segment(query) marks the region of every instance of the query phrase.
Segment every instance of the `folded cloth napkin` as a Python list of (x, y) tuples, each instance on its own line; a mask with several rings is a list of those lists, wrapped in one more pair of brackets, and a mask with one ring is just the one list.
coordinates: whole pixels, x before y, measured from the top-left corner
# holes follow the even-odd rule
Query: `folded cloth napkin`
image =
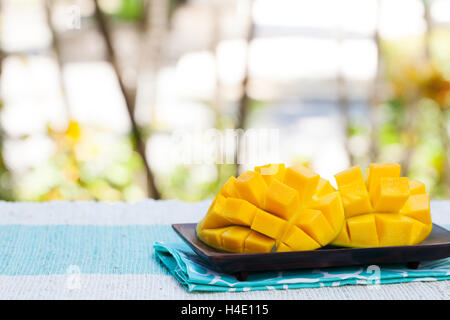
[[(422, 262), (417, 270), (409, 269), (402, 265), (364, 266), (314, 269), (249, 273), (247, 281), (239, 281), (232, 275), (214, 271), (187, 245), (183, 243), (168, 243), (154, 242), (155, 258), (162, 263), (169, 271), (189, 292), (198, 291), (216, 291), (235, 292), (257, 290), (295, 289), (350, 285), (368, 285), (372, 287), (382, 284), (401, 283), (417, 281), (427, 281), (450, 280), (450, 258), (433, 261)], [(449, 230), (450, 226), (446, 226)]]

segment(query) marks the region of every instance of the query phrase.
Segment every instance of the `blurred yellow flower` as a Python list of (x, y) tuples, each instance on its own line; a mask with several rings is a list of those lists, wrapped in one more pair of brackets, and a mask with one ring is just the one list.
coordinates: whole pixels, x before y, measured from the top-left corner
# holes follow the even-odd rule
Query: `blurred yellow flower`
[(79, 123), (75, 121), (71, 120), (69, 123), (67, 130), (65, 132), (65, 136), (72, 140), (74, 142), (80, 141), (79, 140), (81, 136), (81, 129)]

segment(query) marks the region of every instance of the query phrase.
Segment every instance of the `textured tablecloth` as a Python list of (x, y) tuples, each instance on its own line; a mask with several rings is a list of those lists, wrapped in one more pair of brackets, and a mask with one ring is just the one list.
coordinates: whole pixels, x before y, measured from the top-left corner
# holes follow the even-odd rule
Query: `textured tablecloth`
[[(164, 201), (147, 200), (133, 204), (121, 203), (73, 202), (59, 201), (44, 203), (12, 203), (0, 202), (0, 299), (450, 299), (450, 281), (424, 282), (384, 285), (369, 289), (359, 285), (310, 289), (241, 292), (237, 293), (188, 293), (153, 257), (152, 245), (155, 240), (169, 242), (179, 240), (169, 224), (178, 223), (197, 222), (204, 214), (211, 200), (194, 203), (188, 203), (174, 200)], [(438, 224), (450, 224), (450, 201), (432, 201), (432, 220)]]

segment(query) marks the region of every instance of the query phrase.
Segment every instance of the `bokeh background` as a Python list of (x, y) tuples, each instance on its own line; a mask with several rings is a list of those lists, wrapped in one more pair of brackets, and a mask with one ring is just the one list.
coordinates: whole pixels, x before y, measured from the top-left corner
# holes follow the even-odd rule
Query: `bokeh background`
[(173, 133), (178, 130), (273, 128), (279, 130), (280, 156), (283, 162), (307, 164), (326, 178), (353, 164), (365, 166), (374, 161), (394, 161), (403, 164), (403, 174), (423, 181), (434, 198), (450, 198), (450, 142), (449, 134), (450, 80), (450, 0), (183, 0), (0, 0), (0, 59), (0, 199), (14, 201), (82, 200), (135, 201), (149, 197), (193, 201), (211, 197), (228, 177), (245, 168), (231, 164), (183, 164), (169, 159)]

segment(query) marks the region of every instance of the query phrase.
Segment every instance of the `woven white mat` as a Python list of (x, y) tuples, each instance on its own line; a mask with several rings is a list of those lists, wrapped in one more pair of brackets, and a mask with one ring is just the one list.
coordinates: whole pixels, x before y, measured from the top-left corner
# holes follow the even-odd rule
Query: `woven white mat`
[[(450, 299), (450, 281), (421, 282), (400, 284), (382, 285), (374, 288), (361, 285), (310, 289), (264, 291), (256, 291), (237, 293), (188, 293), (168, 272), (161, 268), (160, 272), (149, 274), (101, 274), (97, 273), (61, 274), (56, 273), (42, 274), (10, 273), (15, 267), (8, 265), (12, 257), (0, 256), (0, 299), (446, 299)], [(174, 200), (159, 201), (147, 200), (133, 204), (121, 203), (77, 202), (57, 201), (45, 203), (14, 203), (0, 202), (0, 228), (27, 226), (36, 228), (48, 226), (127, 226), (168, 225), (175, 223), (197, 222), (204, 214), (211, 200), (194, 203), (190, 203)], [(432, 220), (438, 224), (450, 224), (450, 201), (432, 201)], [(0, 241), (3, 245), (12, 246), (16, 243), (8, 243), (0, 231)], [(25, 266), (17, 266), (17, 270), (23, 270)]]

